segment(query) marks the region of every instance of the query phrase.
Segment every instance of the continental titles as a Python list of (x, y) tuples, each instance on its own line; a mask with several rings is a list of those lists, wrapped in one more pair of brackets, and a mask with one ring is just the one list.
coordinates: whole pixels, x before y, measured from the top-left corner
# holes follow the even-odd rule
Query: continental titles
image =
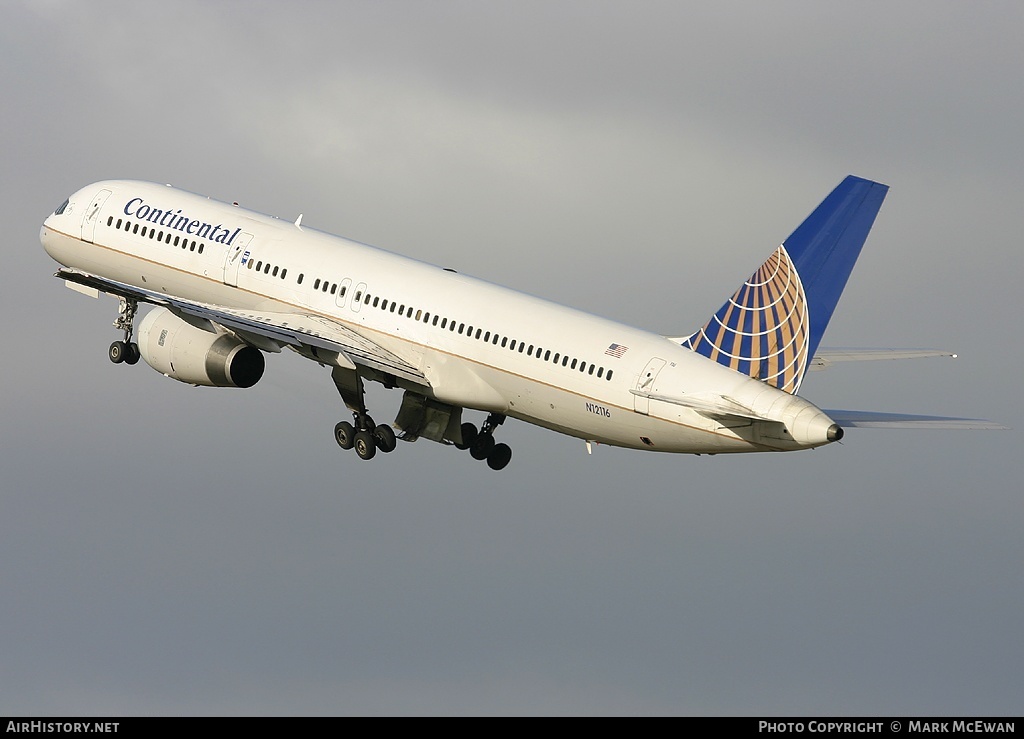
[(123, 210), (125, 215), (149, 222), (164, 227), (180, 231), (206, 240), (227, 245), (231, 245), (241, 229), (237, 228), (233, 231), (220, 224), (213, 224), (194, 219), (182, 214), (182, 209), (170, 210), (164, 210), (156, 208), (148, 204), (140, 197), (135, 197), (128, 201)]

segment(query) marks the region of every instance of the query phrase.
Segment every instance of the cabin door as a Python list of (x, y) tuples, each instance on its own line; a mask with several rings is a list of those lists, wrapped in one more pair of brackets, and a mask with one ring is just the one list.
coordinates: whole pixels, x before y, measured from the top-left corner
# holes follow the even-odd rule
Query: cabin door
[(250, 256), (248, 247), (253, 237), (249, 232), (239, 232), (232, 244), (228, 248), (225, 257), (223, 273), (223, 283), (232, 286), (237, 286), (237, 279), (239, 268), (249, 260)]
[(94, 242), (95, 227), (99, 219), (99, 213), (111, 193), (109, 189), (102, 189), (94, 198), (84, 213), (81, 229), (81, 234), (82, 240), (90, 243)]

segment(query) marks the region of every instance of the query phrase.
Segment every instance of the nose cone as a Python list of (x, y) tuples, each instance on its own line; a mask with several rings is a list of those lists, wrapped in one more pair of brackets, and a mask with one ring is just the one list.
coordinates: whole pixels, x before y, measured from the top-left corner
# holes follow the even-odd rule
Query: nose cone
[(53, 249), (55, 244), (54, 232), (51, 227), (52, 215), (46, 219), (41, 227), (39, 234), (40, 242), (46, 252), (55, 260), (60, 261), (55, 253)]

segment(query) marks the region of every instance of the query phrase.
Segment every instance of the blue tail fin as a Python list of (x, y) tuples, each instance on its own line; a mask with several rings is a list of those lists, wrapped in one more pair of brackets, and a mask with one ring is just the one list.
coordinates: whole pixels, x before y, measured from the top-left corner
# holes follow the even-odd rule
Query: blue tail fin
[(726, 366), (791, 393), (797, 392), (887, 192), (888, 186), (848, 175), (699, 331), (683, 341), (683, 345)]

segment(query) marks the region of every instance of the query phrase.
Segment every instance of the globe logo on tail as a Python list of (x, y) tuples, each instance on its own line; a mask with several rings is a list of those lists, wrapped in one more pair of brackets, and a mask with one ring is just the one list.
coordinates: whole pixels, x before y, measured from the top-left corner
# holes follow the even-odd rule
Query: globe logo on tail
[(780, 246), (756, 272), (734, 294), (702, 328), (684, 341), (683, 345), (727, 367), (790, 393), (797, 393), (808, 365), (810, 327), (807, 297), (795, 266), (784, 246)]

